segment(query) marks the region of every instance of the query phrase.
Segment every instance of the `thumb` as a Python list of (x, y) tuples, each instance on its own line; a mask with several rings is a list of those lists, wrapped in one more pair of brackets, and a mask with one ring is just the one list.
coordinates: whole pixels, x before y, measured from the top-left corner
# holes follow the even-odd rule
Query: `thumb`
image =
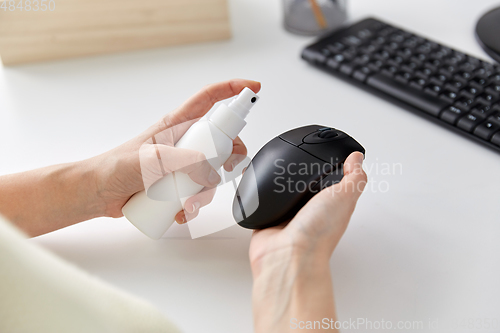
[(351, 200), (355, 203), (359, 198), (365, 188), (367, 181), (367, 176), (362, 167), (364, 156), (361, 152), (351, 153), (344, 163), (343, 168), (344, 176), (341, 182), (326, 189), (325, 192)]

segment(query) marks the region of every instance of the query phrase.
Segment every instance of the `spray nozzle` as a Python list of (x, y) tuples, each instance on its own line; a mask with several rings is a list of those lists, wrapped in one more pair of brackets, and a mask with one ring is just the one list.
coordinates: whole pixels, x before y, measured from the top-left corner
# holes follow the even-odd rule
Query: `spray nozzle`
[(250, 110), (258, 100), (260, 98), (252, 90), (247, 87), (245, 87), (242, 91), (228, 106), (230, 108), (243, 119), (247, 116)]

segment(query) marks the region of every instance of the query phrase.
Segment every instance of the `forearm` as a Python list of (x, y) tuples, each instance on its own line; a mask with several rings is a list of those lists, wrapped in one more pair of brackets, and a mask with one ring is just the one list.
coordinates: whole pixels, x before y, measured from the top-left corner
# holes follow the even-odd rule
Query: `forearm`
[(102, 209), (96, 197), (94, 170), (90, 160), (80, 162), (57, 165), (21, 173), (3, 176), (0, 177), (0, 212), (11, 221), (31, 236), (35, 236), (55, 230), (86, 220), (99, 216)]
[(283, 332), (294, 332), (299, 328), (305, 329), (309, 321), (316, 330), (308, 330), (308, 332), (324, 332), (327, 324), (323, 321), (326, 317), (330, 326), (330, 320), (336, 320), (336, 316), (331, 277), (329, 267), (329, 261), (326, 256), (320, 257), (313, 254), (297, 254), (289, 249), (283, 249), (268, 255), (260, 260), (257, 267), (252, 267), (254, 274), (253, 305), (255, 329), (256, 333)]

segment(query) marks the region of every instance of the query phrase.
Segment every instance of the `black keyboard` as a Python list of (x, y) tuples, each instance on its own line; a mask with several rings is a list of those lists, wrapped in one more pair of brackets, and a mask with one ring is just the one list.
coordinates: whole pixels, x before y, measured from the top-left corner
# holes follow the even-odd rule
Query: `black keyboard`
[(408, 109), (500, 152), (500, 66), (486, 62), (375, 19), (369, 18), (324, 37), (303, 50), (301, 57), (309, 63), (390, 100)]

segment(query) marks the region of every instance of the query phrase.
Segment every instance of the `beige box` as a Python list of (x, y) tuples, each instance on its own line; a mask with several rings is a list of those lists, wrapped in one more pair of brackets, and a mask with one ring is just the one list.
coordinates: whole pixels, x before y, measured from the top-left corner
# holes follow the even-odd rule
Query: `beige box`
[(230, 37), (230, 27), (227, 0), (32, 0), (0, 1), (0, 56), (4, 65), (10, 65), (100, 54), (181, 44), (226, 39)]

